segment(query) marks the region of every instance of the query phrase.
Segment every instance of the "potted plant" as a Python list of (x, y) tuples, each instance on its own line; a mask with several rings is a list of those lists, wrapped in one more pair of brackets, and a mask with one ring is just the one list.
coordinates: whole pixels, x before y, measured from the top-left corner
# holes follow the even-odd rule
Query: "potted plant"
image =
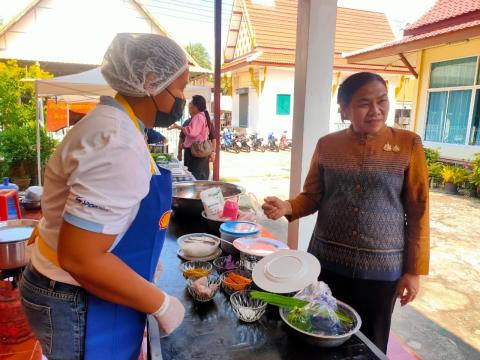
[(471, 185), (471, 192), (472, 196), (479, 196), (480, 194), (480, 153), (476, 153), (474, 159), (472, 162), (472, 172), (470, 175), (469, 182)]
[(435, 188), (440, 186), (439, 185), (442, 181), (442, 173), (444, 165), (440, 162), (432, 162), (427, 165), (428, 167), (428, 173), (430, 185), (431, 188)]
[(459, 166), (445, 165), (442, 170), (442, 176), (444, 183), (444, 191), (449, 194), (458, 194), (458, 186), (468, 180), (469, 174), (470, 174), (468, 170)]
[(432, 149), (424, 147), (423, 149), (425, 154), (426, 160), (428, 165), (432, 164), (437, 162), (440, 156), (440, 154), (439, 150), (435, 149)]
[[(22, 191), (30, 185), (32, 177), (36, 177), (36, 164), (37, 160), (36, 141), (36, 128), (35, 123), (30, 123), (22, 126), (11, 126), (0, 132), (0, 154), (3, 158), (3, 161), (8, 168), (8, 175), (13, 183), (17, 184)], [(42, 165), (46, 164), (52, 153), (56, 145), (56, 141), (48, 137), (44, 131), (40, 131), (41, 147), (41, 161)]]

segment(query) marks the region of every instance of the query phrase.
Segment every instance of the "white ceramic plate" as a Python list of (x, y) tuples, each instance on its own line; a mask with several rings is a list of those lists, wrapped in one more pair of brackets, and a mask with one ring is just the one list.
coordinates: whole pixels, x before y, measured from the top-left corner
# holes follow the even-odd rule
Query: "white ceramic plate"
[(315, 282), (320, 274), (320, 264), (317, 258), (311, 254), (304, 251), (294, 250), (281, 250), (260, 260), (255, 266), (253, 270), (252, 277), (256, 285), (265, 291), (282, 294), (296, 292)]
[(233, 245), (236, 249), (246, 254), (260, 257), (264, 257), (272, 254), (280, 250), (288, 250), (289, 248), (286, 244), (280, 241), (268, 238), (260, 237), (255, 238), (241, 238), (234, 240)]
[(182, 249), (178, 249), (177, 252), (177, 254), (181, 259), (189, 261), (211, 261), (217, 258), (222, 254), (222, 251), (219, 247), (214, 253), (208, 256), (204, 257), (191, 257), (184, 254)]

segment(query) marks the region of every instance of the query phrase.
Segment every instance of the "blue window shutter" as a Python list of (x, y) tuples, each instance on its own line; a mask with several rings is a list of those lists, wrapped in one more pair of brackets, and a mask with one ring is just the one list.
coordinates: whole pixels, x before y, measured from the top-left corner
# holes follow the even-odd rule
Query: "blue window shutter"
[(442, 138), (445, 116), (447, 101), (447, 97), (448, 93), (446, 90), (441, 92), (431, 92), (429, 98), (429, 99), (426, 128), (425, 133), (425, 141), (441, 142)]
[(476, 66), (477, 62), (477, 57), (468, 57), (470, 58), (465, 58), (453, 60), (434, 63), (431, 65), (430, 88), (436, 88), (460, 86), (469, 86), (474, 85), (475, 81)]
[(468, 126), (469, 115), (472, 92), (471, 90), (460, 90), (458, 91), (450, 91), (449, 96), (446, 118), (445, 131), (443, 142), (455, 144), (465, 144), (467, 128)]
[(279, 115), (290, 115), (291, 99), (291, 95), (289, 94), (277, 94), (276, 110), (276, 114)]

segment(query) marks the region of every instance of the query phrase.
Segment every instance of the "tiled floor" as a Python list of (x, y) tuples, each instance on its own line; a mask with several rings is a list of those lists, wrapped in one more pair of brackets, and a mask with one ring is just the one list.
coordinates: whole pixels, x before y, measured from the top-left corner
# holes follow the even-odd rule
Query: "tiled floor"
[[(38, 343), (35, 339), (31, 339), (22, 343), (14, 345), (10, 345), (0, 344), (0, 360), (42, 360), (41, 349)], [(387, 357), (391, 360), (421, 360), (411, 350), (405, 347), (396, 336), (392, 334), (390, 338)], [(146, 356), (140, 356), (139, 360), (146, 359)], [(143, 347), (146, 351), (146, 346)]]
[(387, 351), (387, 355), (390, 360), (420, 360), (420, 358), (410, 349), (403, 344), (394, 334), (390, 333), (390, 337)]

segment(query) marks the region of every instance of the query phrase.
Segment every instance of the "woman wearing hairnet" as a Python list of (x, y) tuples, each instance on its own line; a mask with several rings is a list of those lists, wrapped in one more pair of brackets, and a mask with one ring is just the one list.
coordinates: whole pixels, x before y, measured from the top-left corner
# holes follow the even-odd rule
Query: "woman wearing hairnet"
[(43, 216), (31, 239), (32, 245), (31, 263), (26, 268), (21, 286), (21, 300), (30, 324), (40, 342), (44, 355), (50, 359), (138, 359), (145, 327), (146, 314), (154, 315), (162, 333), (169, 334), (182, 323), (185, 309), (178, 299), (163, 292), (151, 283), (161, 250), (170, 216), (171, 200), (171, 174), (163, 169), (159, 172), (150, 155), (143, 137), (145, 128), (169, 126), (182, 116), (185, 104), (183, 92), (188, 82), (188, 64), (184, 51), (169, 38), (151, 34), (117, 34), (103, 58), (102, 73), (109, 85), (119, 93), (114, 97), (101, 97), (100, 104), (75, 126), (57, 148), (46, 168), (44, 194), (42, 202)]

